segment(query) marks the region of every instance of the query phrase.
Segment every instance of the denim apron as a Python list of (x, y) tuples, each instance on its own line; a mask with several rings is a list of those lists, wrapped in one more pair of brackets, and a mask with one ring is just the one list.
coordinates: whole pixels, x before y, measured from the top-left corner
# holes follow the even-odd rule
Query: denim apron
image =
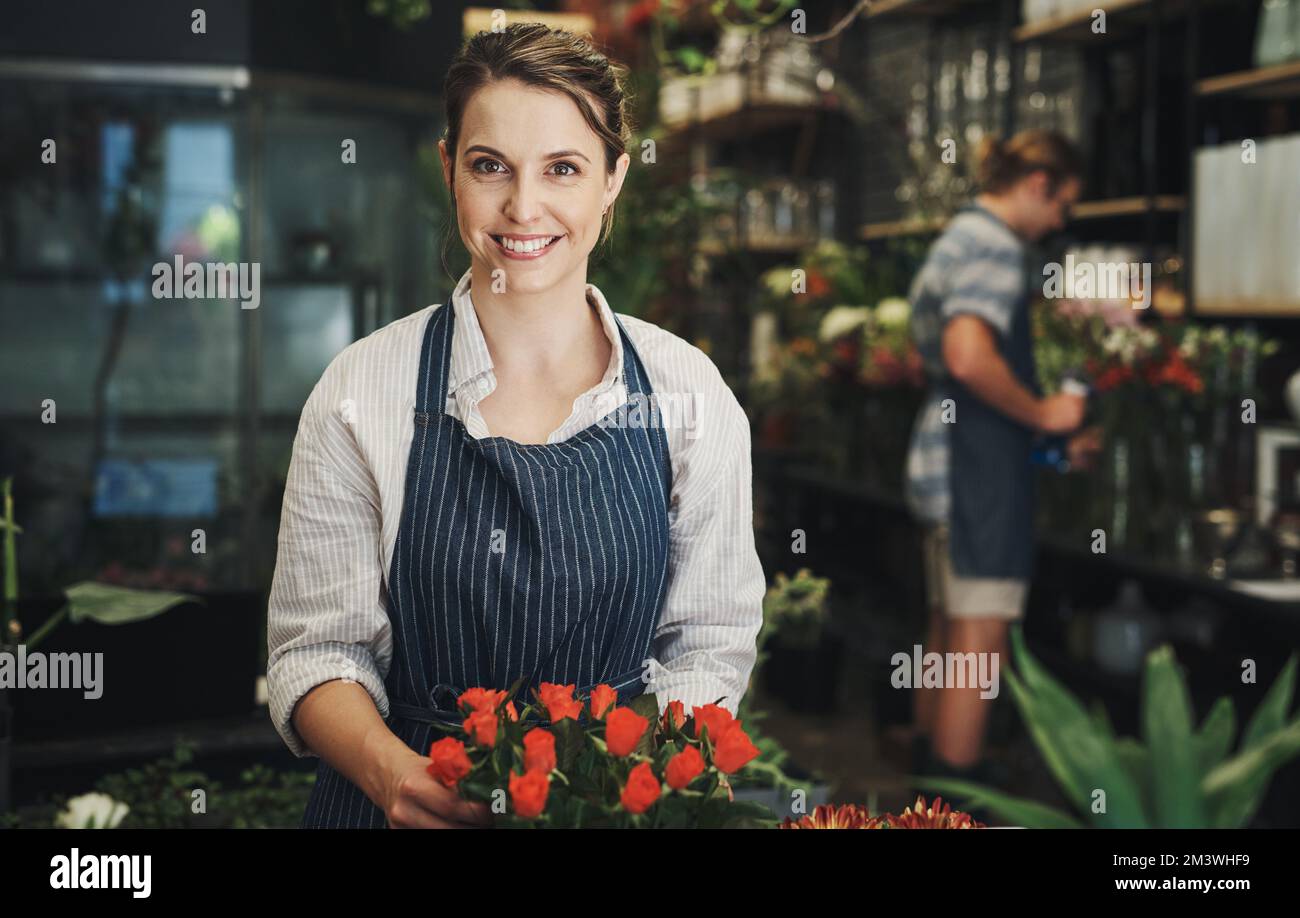
[[(1035, 468), (1031, 460), (1035, 431), (1018, 423), (980, 399), (958, 381), (949, 376), (945, 379), (946, 395), (954, 398), (959, 406), (957, 423), (949, 425), (950, 556), (955, 574), (964, 577), (1031, 579), (1034, 563)], [(999, 352), (1019, 381), (1037, 396), (1041, 396), (1033, 351), (1029, 309), (1030, 276), (1016, 305), (1007, 337), (998, 336)], [(973, 206), (969, 209), (991, 220), (1002, 222), (983, 207)]]
[[(617, 690), (620, 705), (644, 691), (643, 675), (666, 592), (672, 471), (666, 436), (655, 412), (628, 410), (634, 403), (648, 407), (653, 392), (644, 367), (618, 316), (629, 403), (560, 444), (521, 444), (504, 437), (472, 438), (461, 421), (445, 413), (455, 315), (451, 304), (433, 310), (424, 331), (402, 516), (388, 579), (388, 612), (394, 638), (393, 662), (384, 682), (390, 701), (389, 728), (415, 751), (427, 755), (431, 742), (445, 735), (435, 724), (463, 722), (454, 705), (457, 694), (473, 685), (507, 690), (520, 676), (526, 678), (514, 700), (525, 703), (540, 683), (576, 684), (579, 695), (604, 682)], [(353, 784), (321, 760), (302, 827), (383, 828), (386, 815)]]

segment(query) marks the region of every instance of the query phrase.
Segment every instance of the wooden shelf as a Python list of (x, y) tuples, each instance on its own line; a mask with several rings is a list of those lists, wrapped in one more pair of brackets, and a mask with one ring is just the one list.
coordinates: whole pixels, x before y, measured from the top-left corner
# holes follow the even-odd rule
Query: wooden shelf
[[(1100, 0), (1072, 12), (1022, 25), (1012, 31), (1012, 40), (1018, 42), (1041, 41), (1104, 41), (1133, 34), (1136, 27), (1143, 26), (1151, 20), (1155, 4), (1150, 0)], [(1187, 13), (1188, 7), (1186, 0), (1163, 0), (1160, 11), (1161, 21), (1167, 23)], [(1106, 33), (1092, 33), (1092, 13), (1097, 7), (1106, 11)], [(1203, 12), (1206, 7), (1227, 3), (1231, 0), (1199, 0)]]
[(1196, 85), (1196, 92), (1199, 96), (1234, 95), (1252, 98), (1279, 99), (1300, 97), (1300, 60), (1277, 65), (1232, 73), (1199, 80)]
[(919, 220), (890, 221), (865, 224), (859, 228), (858, 237), (866, 241), (900, 237), (932, 234), (941, 231), (947, 223), (948, 217)]
[(1091, 4), (1068, 13), (1029, 23), (1011, 31), (1011, 39), (1015, 42), (1042, 42), (1047, 39), (1056, 42), (1081, 42), (1085, 40), (1104, 40), (1110, 38), (1115, 19), (1121, 29), (1137, 21), (1144, 21), (1151, 16), (1151, 0), (1112, 0), (1101, 9), (1106, 9), (1106, 30), (1104, 34), (1092, 33), (1092, 10), (1098, 8)]
[(715, 142), (733, 139), (765, 131), (803, 126), (811, 122), (823, 112), (836, 110), (836, 106), (829, 102), (812, 106), (765, 102), (758, 102), (739, 106), (701, 120), (676, 123), (670, 127), (660, 140), (660, 146), (669, 149), (684, 149), (692, 138)]
[(1160, 213), (1176, 213), (1185, 210), (1186, 202), (1185, 197), (1172, 195), (1162, 195), (1150, 200), (1142, 196), (1087, 201), (1076, 204), (1071, 211), (1071, 218), (1078, 220), (1099, 219), (1146, 214), (1150, 209)]

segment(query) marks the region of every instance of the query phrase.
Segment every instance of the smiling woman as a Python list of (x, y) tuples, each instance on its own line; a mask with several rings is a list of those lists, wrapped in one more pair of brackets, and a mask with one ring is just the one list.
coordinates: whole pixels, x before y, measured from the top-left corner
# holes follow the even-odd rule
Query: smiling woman
[[(446, 134), (438, 146), (461, 237), (472, 258), (446, 306), (429, 306), (349, 346), (330, 363), (304, 408), (288, 476), (268, 619), (270, 710), (290, 750), (322, 758), (304, 826), (449, 827), (488, 824), (491, 814), (433, 780), (428, 754), (439, 724), (462, 722), (461, 696), (470, 687), (515, 691), (519, 703), (557, 684), (584, 696), (598, 689), (622, 705), (644, 692), (654, 692), (661, 714), (674, 699), (690, 708), (718, 702), (735, 713), (754, 665), (765, 580), (753, 542), (749, 420), (707, 355), (673, 334), (615, 310), (586, 278), (589, 254), (612, 226), (614, 207), (630, 164), (621, 68), (576, 35), (532, 23), (477, 34), (460, 50), (445, 80)], [(690, 403), (690, 413), (625, 411), (646, 402)]]

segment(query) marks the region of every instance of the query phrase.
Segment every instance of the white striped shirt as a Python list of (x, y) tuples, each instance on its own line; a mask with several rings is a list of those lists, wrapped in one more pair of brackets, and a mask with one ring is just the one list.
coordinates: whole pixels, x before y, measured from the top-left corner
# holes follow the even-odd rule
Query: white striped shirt
[[(277, 559), (268, 608), (268, 683), (270, 718), (292, 752), (300, 757), (313, 754), (292, 728), (291, 715), (298, 700), (317, 685), (335, 679), (351, 679), (366, 687), (382, 716), (388, 717), (389, 702), (383, 681), (392, 660), (393, 638), (387, 610), (387, 580), (402, 512), (423, 332), (435, 305), (398, 320), (349, 345), (331, 361), (304, 406), (295, 440), (283, 500)], [(672, 699), (690, 708), (726, 696), (723, 704), (735, 713), (754, 665), (766, 582), (754, 545), (749, 421), (711, 360), (695, 346), (647, 322), (620, 313), (621, 320), (644, 365), (657, 399), (676, 408), (665, 423), (673, 476), (669, 513), (668, 589), (652, 647), (647, 690), (657, 694), (661, 712)], [(446, 412), (462, 421), (473, 438), (490, 436), (477, 404), (495, 388), (492, 361), (470, 297), (468, 270), (451, 296), (455, 317)], [(628, 400), (623, 373), (623, 348), (612, 311), (598, 287), (586, 285), (614, 349), (603, 380), (575, 400), (572, 414), (546, 441), (556, 444), (587, 428)]]

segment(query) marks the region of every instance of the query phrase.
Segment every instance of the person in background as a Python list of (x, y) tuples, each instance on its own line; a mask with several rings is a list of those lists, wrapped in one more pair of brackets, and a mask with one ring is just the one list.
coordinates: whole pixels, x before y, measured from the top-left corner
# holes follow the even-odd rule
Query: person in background
[[(977, 179), (981, 191), (972, 203), (958, 212), (932, 246), (911, 288), (912, 328), (930, 388), (914, 426), (907, 463), (906, 498), (911, 511), (922, 523), (929, 625), (924, 652), (998, 654), (998, 665), (1006, 664), (1009, 624), (1022, 617), (1033, 565), (1034, 473), (1030, 456), (1037, 436), (1070, 434), (1066, 450), (1071, 461), (1082, 466), (1099, 447), (1095, 430), (1080, 433), (1086, 398), (1076, 393), (1043, 397), (1036, 380), (1028, 311), (1034, 284), (1027, 271), (1026, 245), (1064, 227), (1067, 211), (1080, 196), (1082, 161), (1072, 142), (1055, 132), (1030, 130), (1004, 141), (986, 137), (978, 153)], [(962, 777), (998, 783), (982, 756), (991, 700), (982, 699), (980, 686), (917, 690), (913, 770), (920, 774)]]

